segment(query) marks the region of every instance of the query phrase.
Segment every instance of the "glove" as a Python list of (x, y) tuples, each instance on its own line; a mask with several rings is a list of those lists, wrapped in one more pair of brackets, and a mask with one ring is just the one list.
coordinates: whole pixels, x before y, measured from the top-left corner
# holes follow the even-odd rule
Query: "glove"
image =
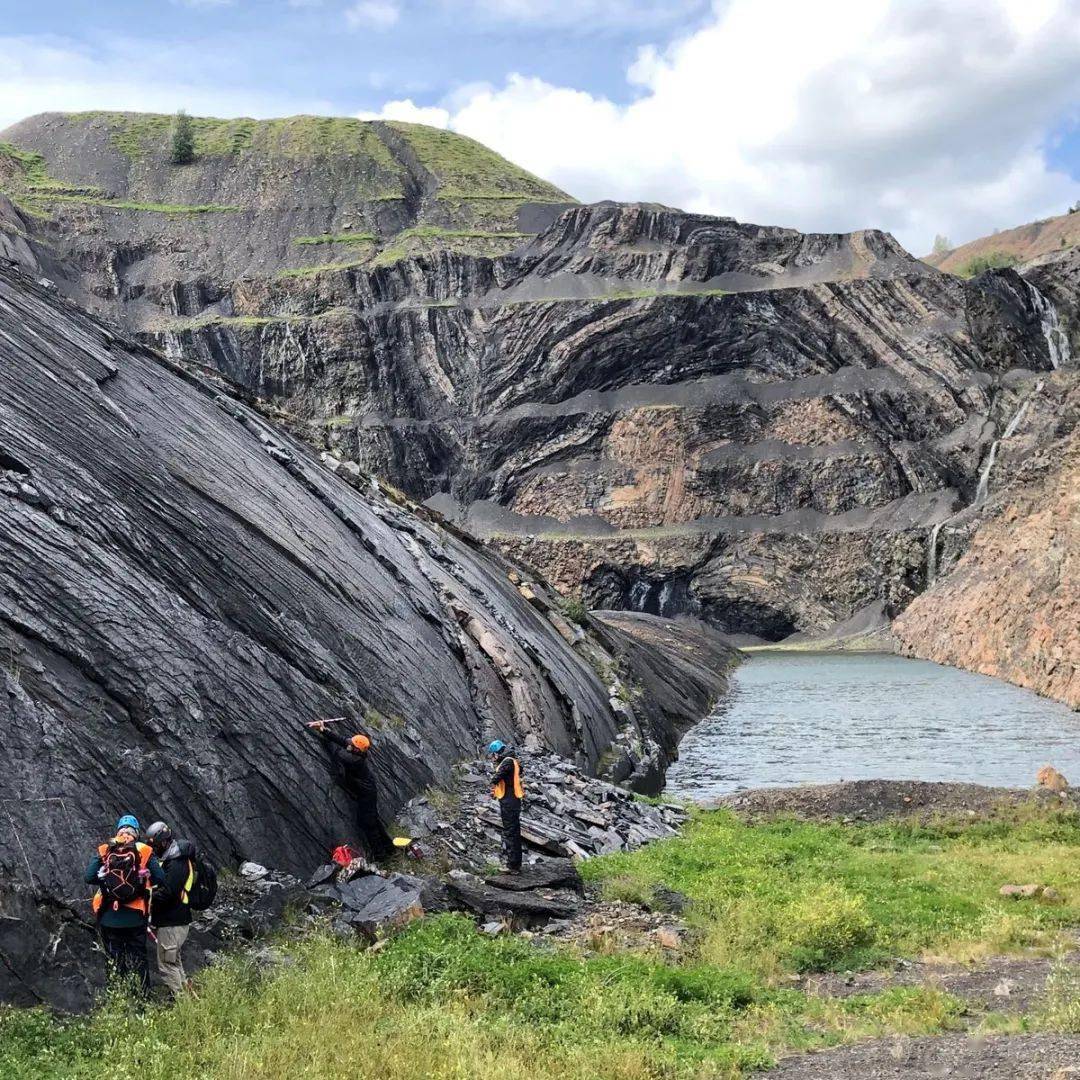
[(104, 880), (106, 876), (106, 871), (104, 866), (101, 866), (97, 872), (96, 877), (100, 880)]

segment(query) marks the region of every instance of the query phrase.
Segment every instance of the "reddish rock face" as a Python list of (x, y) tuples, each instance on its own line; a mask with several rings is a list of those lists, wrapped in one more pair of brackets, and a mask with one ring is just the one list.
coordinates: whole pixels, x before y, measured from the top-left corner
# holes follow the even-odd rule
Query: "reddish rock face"
[(969, 549), (950, 575), (916, 600), (893, 626), (904, 652), (1005, 679), (1080, 708), (1080, 431), (1075, 431), (1035, 460), (1002, 499), (999, 512), (976, 532)]

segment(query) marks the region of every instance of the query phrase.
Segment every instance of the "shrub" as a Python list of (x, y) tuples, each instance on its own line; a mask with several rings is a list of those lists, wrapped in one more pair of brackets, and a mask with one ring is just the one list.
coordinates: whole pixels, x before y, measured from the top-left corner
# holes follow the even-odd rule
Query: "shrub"
[(171, 164), (178, 165), (191, 164), (195, 159), (195, 133), (191, 119), (182, 108), (174, 118), (170, 134), (170, 151), (169, 160)]
[(587, 623), (588, 617), (588, 610), (580, 599), (574, 598), (569, 598), (563, 604), (563, 612), (567, 619), (573, 622), (583, 626)]
[(859, 950), (872, 945), (876, 938), (875, 927), (862, 897), (848, 892), (836, 884), (827, 883), (789, 907), (789, 921), (786, 931), (788, 954), (793, 965), (800, 970), (824, 970), (843, 965)]
[(1019, 261), (1015, 254), (999, 250), (974, 257), (958, 271), (959, 275), (965, 277), (972, 277), (991, 269), (1014, 267)]

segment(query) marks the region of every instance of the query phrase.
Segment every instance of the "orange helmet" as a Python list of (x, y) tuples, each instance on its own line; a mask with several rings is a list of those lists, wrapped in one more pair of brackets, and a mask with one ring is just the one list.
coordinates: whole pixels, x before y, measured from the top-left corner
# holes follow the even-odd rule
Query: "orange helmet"
[(356, 734), (350, 739), (351, 746), (358, 751), (367, 751), (370, 747), (371, 743), (369, 738), (362, 734)]

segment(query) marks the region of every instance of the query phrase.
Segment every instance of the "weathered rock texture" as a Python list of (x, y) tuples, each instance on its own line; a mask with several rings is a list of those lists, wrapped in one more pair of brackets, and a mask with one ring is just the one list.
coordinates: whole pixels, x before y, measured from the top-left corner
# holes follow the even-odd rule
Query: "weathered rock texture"
[[(308, 118), (269, 122), (199, 121), (199, 159), (191, 166), (167, 165), (167, 118), (97, 114), (36, 117), (10, 128), (6, 186), (23, 205), (49, 217), (24, 220), (7, 244), (39, 234), (80, 268), (57, 287), (86, 298), (183, 361), (214, 369), (290, 417), (303, 437), (453, 516), (594, 607), (698, 616), (724, 631), (775, 640), (859, 621), (890, 620), (955, 565), (1025, 454), (1061, 438), (1054, 402), (1077, 356), (1076, 265), (1069, 252), (1046, 258), (1030, 274), (1003, 269), (965, 282), (918, 262), (882, 232), (811, 235), (643, 205), (570, 206), (559, 193), (473, 144), (421, 128)], [(963, 644), (932, 646), (961, 663)], [(992, 633), (972, 653), (1000, 646)]]
[[(810, 235), (644, 205), (567, 207), (560, 193), (443, 135), (388, 125), (268, 122), (247, 135), (249, 121), (202, 122), (200, 160), (182, 168), (167, 165), (164, 118), (46, 115), (17, 124), (6, 136), (22, 148), (22, 197), (53, 216), (43, 234), (83, 269), (75, 288), (180, 359), (212, 367), (297, 420), (308, 439), (452, 514), (593, 606), (700, 616), (723, 630), (769, 638), (823, 629), (869, 610), (893, 618), (924, 589), (933, 571), (929, 538), (935, 526), (974, 501), (990, 450), (1040, 373), (1061, 360), (1045, 330), (1048, 296), (1011, 270), (964, 282), (919, 263), (882, 232)], [(342, 236), (360, 221), (377, 239), (345, 259), (300, 233)], [(371, 192), (393, 161), (411, 217), (397, 220)], [(101, 204), (138, 201), (241, 206), (241, 211), (169, 212)], [(532, 221), (475, 226), (477, 206), (511, 205)], [(951, 530), (951, 558), (961, 551), (961, 533)], [(511, 201), (462, 197), (513, 193)]]
[(1075, 366), (1080, 324), (1080, 249), (1073, 249), (1043, 260), (1024, 272), (1048, 300), (1043, 318), (1044, 332), (1057, 351), (1058, 369), (1028, 385), (1013, 415), (982, 468), (988, 480), (975, 504), (944, 523), (935, 538), (936, 561), (953, 572), (939, 576), (935, 586), (916, 601), (893, 626), (904, 652), (1006, 679), (1080, 708), (1080, 493), (1080, 375)]
[[(993, 516), (975, 533), (967, 551), (951, 574), (913, 603), (894, 625), (894, 631), (905, 652), (1015, 682), (1080, 709), (1080, 431), (1074, 431), (1046, 453), (1028, 463), (1001, 498)], [(1080, 397), (1073, 388), (1074, 406), (1080, 405)]]
[(698, 709), (687, 699), (684, 660), (637, 662), (644, 645), (589, 619), (585, 630), (565, 620), (542, 585), (509, 566), (333, 461), (330, 468), (261, 414), (103, 326), (26, 274), (0, 267), (0, 731), (7, 757), (0, 781), (0, 997), (69, 999), (82, 991), (63, 984), (64, 966), (40, 963), (46, 953), (86, 955), (86, 906), (69, 907), (86, 890), (79, 879), (88, 852), (121, 812), (168, 820), (225, 866), (249, 857), (295, 873), (309, 870), (318, 852), (350, 832), (351, 806), (330, 781), (324, 752), (300, 722), (344, 713), (362, 719), (375, 738), (373, 764), (388, 813), (495, 735), (515, 742), (528, 736), (590, 769), (615, 760), (653, 787), (681, 727), (697, 718), (721, 690), (728, 653), (719, 643), (712, 671), (695, 670)]

